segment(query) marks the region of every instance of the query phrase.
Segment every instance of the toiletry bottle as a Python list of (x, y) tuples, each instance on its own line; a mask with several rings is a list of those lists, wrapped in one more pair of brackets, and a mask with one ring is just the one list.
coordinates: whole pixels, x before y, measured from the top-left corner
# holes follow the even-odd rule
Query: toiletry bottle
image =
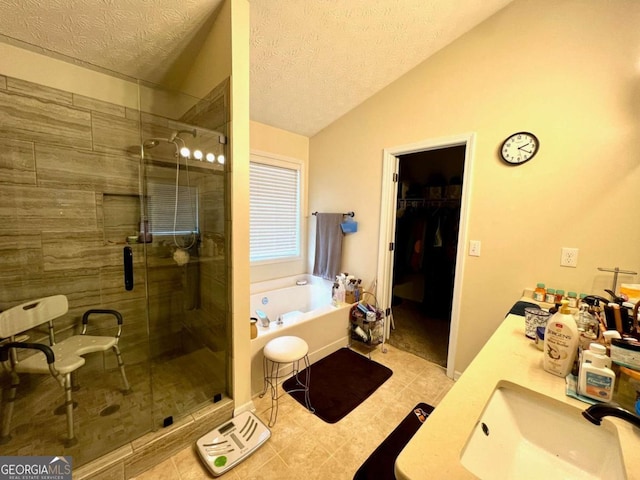
[(569, 309), (567, 300), (563, 300), (560, 309), (549, 319), (545, 333), (544, 352), (544, 358), (543, 363), (544, 369), (548, 372), (561, 377), (566, 377), (571, 370), (573, 365), (577, 350), (579, 337), (576, 323)]
[(580, 307), (580, 309), (574, 316), (578, 330), (579, 338), (579, 346), (584, 350), (588, 349), (590, 344), (594, 342), (598, 339), (600, 329), (598, 320), (593, 315), (589, 313), (587, 304), (583, 303)]
[(336, 307), (338, 306), (338, 301), (339, 303), (338, 296), (338, 288), (339, 284), (340, 283), (336, 282), (333, 284), (332, 291), (332, 305)]
[(549, 288), (546, 291), (545, 302), (548, 303), (555, 303), (555, 289)]
[(611, 360), (606, 354), (606, 347), (597, 343), (592, 343), (589, 349), (583, 351), (578, 384), (578, 393), (585, 396), (604, 402), (612, 401), (614, 390), (616, 374), (611, 370)]
[(587, 294), (585, 293), (579, 293), (578, 300), (578, 306), (579, 308), (582, 303), (585, 303), (584, 300), (587, 296)]
[(346, 300), (346, 290), (343, 281), (339, 281), (341, 282), (338, 282), (337, 294), (337, 298), (338, 302), (340, 302), (344, 303)]
[(533, 295), (533, 299), (540, 302), (544, 302), (546, 294), (545, 285), (544, 283), (537, 283), (536, 289), (534, 290)]
[(569, 291), (567, 294), (567, 298), (569, 302), (569, 307), (576, 308), (578, 307), (578, 303), (579, 303), (578, 299), (577, 294), (576, 292)]

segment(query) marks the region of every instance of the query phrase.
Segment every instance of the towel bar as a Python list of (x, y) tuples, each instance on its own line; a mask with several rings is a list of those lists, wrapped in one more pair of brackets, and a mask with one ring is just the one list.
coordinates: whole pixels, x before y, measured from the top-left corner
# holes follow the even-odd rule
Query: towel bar
[[(341, 214), (344, 216), (354, 217), (355, 216), (355, 212), (351, 211), (349, 212)], [(313, 212), (312, 215), (315, 216), (320, 212)]]

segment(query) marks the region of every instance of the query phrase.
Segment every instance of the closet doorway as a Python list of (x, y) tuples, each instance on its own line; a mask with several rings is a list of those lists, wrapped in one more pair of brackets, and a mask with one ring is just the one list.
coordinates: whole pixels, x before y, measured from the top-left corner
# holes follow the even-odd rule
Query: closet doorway
[(391, 306), (395, 328), (390, 333), (390, 344), (446, 368), (451, 318), (451, 312), (459, 227), (464, 165), (466, 145), (417, 152), (398, 156), (399, 161), (393, 268), (392, 277), (392, 297)]
[(467, 228), (469, 209), (475, 134), (469, 133), (385, 149), (383, 157), (383, 173), (377, 282), (379, 304), (384, 309), (387, 320), (385, 327), (389, 343), (445, 367), (450, 378), (458, 378), (455, 366), (465, 256), (468, 239)]

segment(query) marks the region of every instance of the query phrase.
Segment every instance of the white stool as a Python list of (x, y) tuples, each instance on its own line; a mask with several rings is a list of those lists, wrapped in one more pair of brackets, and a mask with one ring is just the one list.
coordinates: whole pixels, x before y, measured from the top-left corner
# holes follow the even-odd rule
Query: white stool
[[(277, 418), (279, 394), (277, 390), (279, 381), (288, 376), (288, 372), (280, 373), (280, 368), (282, 364), (291, 364), (292, 369), (291, 374), (296, 378), (296, 384), (301, 387), (286, 391), (288, 393), (300, 391), (304, 392), (305, 404), (306, 408), (312, 413), (315, 411), (311, 406), (309, 396), (310, 372), (308, 354), (308, 345), (303, 339), (293, 336), (282, 336), (269, 341), (265, 346), (263, 350), (264, 390), (260, 396), (261, 399), (266, 393), (268, 385), (270, 386), (272, 403), (269, 425), (271, 428), (275, 423)], [(304, 384), (298, 377), (300, 360), (303, 360), (306, 370)]]

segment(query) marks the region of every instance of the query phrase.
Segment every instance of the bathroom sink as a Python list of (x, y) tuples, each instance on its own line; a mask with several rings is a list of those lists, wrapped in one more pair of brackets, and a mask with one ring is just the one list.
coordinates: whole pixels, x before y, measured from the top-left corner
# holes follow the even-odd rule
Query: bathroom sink
[(500, 381), (484, 408), (461, 453), (461, 465), (482, 480), (539, 478), (552, 479), (580, 478), (585, 479), (627, 479), (617, 429), (611, 422), (603, 422), (601, 426), (595, 426), (584, 419), (579, 409), (513, 383)]

